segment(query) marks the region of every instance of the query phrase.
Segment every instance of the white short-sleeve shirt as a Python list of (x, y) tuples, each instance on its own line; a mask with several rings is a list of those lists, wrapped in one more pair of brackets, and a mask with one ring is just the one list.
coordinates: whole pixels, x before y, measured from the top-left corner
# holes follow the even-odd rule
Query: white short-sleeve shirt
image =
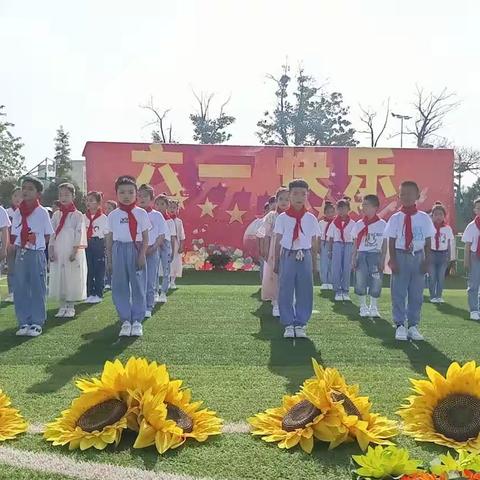
[(15, 212), (18, 208), (18, 206), (15, 210), (11, 207), (8, 207), (6, 210), (7, 213), (10, 220), (11, 222), (13, 218), (13, 216)]
[[(327, 233), (327, 227), (329, 226), (329, 222), (327, 220), (323, 219), (321, 219), (320, 221), (319, 219), (320, 236), (322, 240), (328, 240)], [(330, 225), (333, 221), (333, 219), (331, 223), (330, 221)]]
[[(368, 233), (363, 236), (360, 244), (358, 247), (358, 251), (364, 251), (371, 252), (376, 251), (378, 252), (382, 250), (382, 245), (383, 245), (385, 229), (387, 224), (385, 220), (381, 219), (373, 223), (368, 226)], [(359, 234), (363, 229), (365, 225), (363, 218), (355, 223), (353, 234), (354, 239), (357, 239)]]
[[(44, 207), (38, 206), (27, 219), (27, 223), (29, 228), (30, 233), (34, 235), (35, 242), (26, 244), (25, 248), (32, 250), (45, 250), (46, 247), (45, 242), (45, 235), (51, 235), (54, 233), (49, 213)], [(22, 219), (19, 208), (14, 213), (12, 221), (12, 227), (11, 234), (16, 236), (15, 245), (21, 246), (21, 240), (20, 236), (22, 228)]]
[(164, 218), (162, 214), (155, 210), (151, 210), (148, 214), (150, 221), (152, 225), (152, 229), (149, 232), (149, 246), (153, 245), (157, 240), (160, 235), (164, 235), (167, 240), (170, 238), (170, 231)]
[(306, 212), (301, 220), (301, 225), (302, 229), (299, 233), (299, 238), (293, 242), (293, 234), (296, 222), (295, 218), (289, 216), (285, 213), (281, 213), (276, 220), (274, 229), (274, 233), (282, 235), (281, 246), (286, 249), (292, 250), (311, 249), (312, 245), (312, 239), (320, 236), (320, 230), (317, 219), (313, 214)]
[(467, 225), (467, 226), (463, 234), (462, 239), (463, 243), (471, 243), (471, 252), (476, 252), (477, 250), (478, 242), (480, 234), (480, 231), (476, 225), (474, 220)]
[(176, 237), (176, 228), (174, 219), (171, 219), (171, 218), (167, 220), (166, 221), (170, 234), (170, 239), (168, 240), (171, 240), (171, 237)]
[(4, 208), (0, 206), (0, 228), (10, 227), (11, 226), (11, 222), (7, 212)]
[[(329, 227), (327, 233), (327, 240), (332, 238), (334, 242), (342, 242), (341, 233), (339, 228), (332, 222)], [(349, 223), (344, 227), (344, 243), (353, 243), (353, 233), (355, 226), (355, 220), (350, 219)]]
[[(93, 233), (92, 237), (103, 239), (109, 231), (108, 226), (108, 218), (106, 214), (102, 214), (93, 221)], [(89, 218), (85, 214), (85, 224), (87, 231), (90, 224)]]
[(178, 218), (178, 217), (174, 219), (176, 230), (177, 241), (183, 241), (186, 239), (183, 222), (180, 218)]
[(431, 249), (437, 251), (446, 251), (449, 245), (449, 240), (451, 247), (453, 244), (454, 236), (452, 228), (448, 224), (440, 228), (439, 248), (437, 250), (436, 245), (436, 229), (434, 225), (434, 234), (432, 238), (432, 242)]
[[(113, 241), (126, 242), (132, 242), (132, 239), (129, 228), (128, 216), (127, 212), (117, 208), (108, 215), (108, 231), (112, 233), (113, 237)], [(143, 209), (137, 206), (133, 208), (132, 212), (137, 221), (137, 230), (136, 241), (142, 241), (142, 233), (151, 229), (151, 224), (147, 212)]]
[[(413, 246), (413, 251), (418, 251), (424, 248), (426, 239), (429, 238), (434, 239), (435, 231), (431, 217), (426, 213), (422, 211), (419, 211), (412, 216)], [(405, 229), (404, 224), (405, 218), (405, 214), (401, 211), (392, 215), (389, 220), (385, 232), (385, 238), (396, 238), (395, 248), (403, 250), (406, 250)]]

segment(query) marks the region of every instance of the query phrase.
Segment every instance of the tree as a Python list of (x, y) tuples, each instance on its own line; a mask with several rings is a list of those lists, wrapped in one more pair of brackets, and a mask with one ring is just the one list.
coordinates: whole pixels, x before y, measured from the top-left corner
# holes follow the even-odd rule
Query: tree
[(70, 172), (72, 168), (71, 159), (70, 155), (71, 151), (69, 137), (69, 133), (64, 131), (63, 126), (60, 126), (56, 133), (56, 136), (54, 140), (55, 144), (55, 153), (54, 157), (55, 165), (55, 176), (60, 179), (69, 180), (70, 178)]
[(20, 137), (15, 137), (10, 130), (14, 125), (13, 123), (6, 121), (6, 113), (2, 110), (6, 107), (4, 105), (0, 105), (0, 170), (2, 178), (11, 177), (16, 177), (20, 176), (23, 170), (24, 162), (24, 157), (21, 153), (21, 151), (23, 144)]
[(140, 108), (147, 110), (153, 114), (154, 120), (146, 124), (145, 127), (155, 126), (153, 127), (157, 128), (153, 130), (151, 134), (153, 144), (154, 143), (177, 143), (172, 137), (172, 130), (173, 132), (172, 123), (167, 129), (165, 125), (167, 116), (170, 111), (170, 109), (162, 111), (155, 107), (152, 95), (149, 100), (146, 104), (140, 106)]
[[(58, 187), (61, 183), (65, 182), (66, 178), (57, 178), (55, 181), (50, 183), (47, 188), (43, 191), (42, 196), (42, 204), (46, 206), (53, 206), (54, 201), (58, 200)], [(69, 180), (75, 187), (75, 195), (74, 202), (78, 209), (84, 212), (86, 211), (85, 199), (85, 193), (81, 191), (80, 187), (73, 181)]]
[(202, 144), (219, 144), (227, 141), (233, 136), (225, 130), (236, 121), (236, 117), (225, 114), (224, 109), (230, 101), (230, 97), (221, 105), (218, 116), (211, 118), (210, 113), (211, 103), (215, 95), (202, 92), (200, 96), (193, 92), (198, 104), (198, 111), (189, 116), (194, 128), (193, 139)]
[(454, 150), (455, 154), (454, 171), (454, 184), (457, 198), (462, 195), (462, 181), (465, 173), (471, 173), (477, 175), (480, 171), (480, 151), (465, 147), (456, 147)]
[(443, 127), (443, 123), (446, 115), (458, 107), (461, 102), (455, 101), (456, 95), (453, 93), (449, 93), (445, 87), (439, 94), (431, 93), (425, 94), (424, 90), (417, 86), (416, 99), (413, 104), (416, 112), (415, 119), (415, 126), (414, 130), (407, 130), (406, 134), (414, 136), (416, 139), (417, 147), (421, 148), (428, 147), (433, 144), (432, 137), (438, 137), (436, 133)]
[(6, 178), (1, 180), (0, 181), (0, 205), (6, 206), (10, 206), (11, 199), (12, 193), (14, 189), (17, 185), (17, 183), (14, 178)]
[(350, 108), (343, 104), (343, 95), (338, 92), (328, 93), (323, 86), (318, 87), (314, 78), (306, 74), (303, 68), (299, 69), (296, 79), (296, 89), (291, 100), (289, 94), (290, 78), (288, 65), (284, 65), (282, 75), (278, 79), (271, 75), (266, 76), (276, 84), (275, 96), (277, 100), (275, 108), (272, 112), (266, 111), (263, 119), (256, 124), (259, 128), (257, 135), (263, 144), (278, 145), (305, 145), (354, 146), (358, 143), (354, 138), (355, 131), (347, 117)]
[(387, 99), (386, 103), (386, 107), (384, 121), (379, 128), (379, 132), (374, 125), (378, 112), (375, 111), (368, 108), (366, 109), (360, 105), (360, 109), (362, 113), (360, 116), (360, 121), (366, 125), (367, 130), (362, 131), (358, 132), (368, 135), (370, 142), (370, 147), (377, 147), (378, 143), (380, 139), (384, 133), (387, 126), (390, 115), (390, 99)]

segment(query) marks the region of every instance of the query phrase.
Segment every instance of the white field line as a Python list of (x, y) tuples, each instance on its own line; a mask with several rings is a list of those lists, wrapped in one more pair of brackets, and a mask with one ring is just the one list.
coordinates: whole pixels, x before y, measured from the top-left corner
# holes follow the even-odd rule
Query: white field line
[(18, 450), (13, 448), (2, 446), (0, 449), (0, 464), (7, 465), (18, 468), (23, 468), (39, 472), (62, 475), (74, 478), (89, 480), (136, 480), (140, 479), (145, 480), (200, 480), (200, 477), (195, 477), (187, 475), (157, 472), (131, 467), (123, 467), (110, 464), (76, 460), (63, 455), (48, 453), (41, 453), (22, 450)]

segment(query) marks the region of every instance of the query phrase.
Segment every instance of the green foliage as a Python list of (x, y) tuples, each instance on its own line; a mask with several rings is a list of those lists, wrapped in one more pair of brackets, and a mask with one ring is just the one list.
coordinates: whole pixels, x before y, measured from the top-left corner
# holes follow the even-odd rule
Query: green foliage
[(263, 119), (256, 124), (259, 128), (257, 135), (263, 144), (272, 145), (345, 146), (355, 146), (359, 143), (354, 139), (355, 130), (347, 118), (349, 112), (349, 107), (344, 105), (342, 93), (336, 92), (329, 93), (322, 87), (317, 86), (314, 78), (305, 74), (304, 70), (300, 67), (296, 79), (296, 89), (293, 94), (293, 100), (290, 100), (289, 89), (291, 78), (288, 74), (289, 70), (288, 65), (283, 65), (283, 73), (278, 80), (270, 74), (269, 78), (275, 82), (277, 86), (275, 93), (277, 100), (275, 108), (272, 112), (266, 111)]
[(6, 121), (6, 113), (3, 111), (6, 106), (0, 105), (0, 171), (3, 178), (17, 177), (22, 173), (24, 164), (24, 158), (21, 151), (23, 144), (20, 137), (16, 137), (12, 134), (11, 129), (14, 125), (13, 123)]
[(474, 200), (480, 197), (480, 178), (475, 183), (468, 188), (462, 192), (462, 195), (456, 195), (456, 226), (458, 231), (463, 231), (467, 224), (474, 218), (473, 207)]
[(55, 144), (55, 153), (54, 157), (56, 170), (56, 177), (61, 178), (70, 179), (70, 172), (72, 168), (71, 163), (71, 159), (70, 155), (71, 151), (69, 139), (70, 134), (64, 131), (63, 126), (60, 126), (57, 132), (56, 136), (54, 140)]
[(12, 178), (7, 178), (0, 181), (0, 205), (5, 206), (10, 206), (12, 192), (17, 185), (17, 182)]

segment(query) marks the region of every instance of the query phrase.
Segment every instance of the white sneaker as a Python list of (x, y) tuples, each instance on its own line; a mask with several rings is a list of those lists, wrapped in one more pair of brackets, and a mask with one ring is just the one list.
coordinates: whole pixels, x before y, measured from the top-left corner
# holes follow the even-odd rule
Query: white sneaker
[(439, 303), (439, 299), (437, 298), (431, 298), (430, 301), (430, 303)]
[(283, 337), (286, 338), (295, 338), (295, 330), (294, 326), (291, 325), (286, 327), (284, 333)]
[(145, 318), (151, 318), (152, 314), (153, 313), (149, 310), (146, 310), (145, 314)]
[(350, 294), (342, 294), (343, 301), (351, 301), (351, 299), (349, 295)]
[(375, 318), (381, 318), (381, 316), (377, 306), (371, 306), (370, 309), (370, 317)]
[(295, 337), (300, 338), (308, 338), (307, 334), (306, 333), (306, 327), (302, 326), (295, 326)]
[(9, 294), (4, 300), (4, 302), (9, 303), (13, 303), (14, 301), (13, 293)]
[(66, 313), (67, 309), (66, 307), (61, 307), (55, 316), (57, 318), (64, 318)]
[(361, 307), (360, 305), (360, 317), (365, 318), (371, 316), (370, 308), (366, 305), (362, 305)]
[(143, 336), (143, 327), (141, 323), (139, 322), (134, 322), (131, 329), (131, 336), (139, 337)]
[(406, 330), (405, 326), (401, 325), (396, 328), (395, 339), (398, 341), (407, 341), (408, 339), (407, 332), (407, 328)]
[(336, 293), (335, 296), (335, 301), (343, 301), (343, 295), (340, 293)]
[(130, 337), (132, 332), (132, 324), (129, 322), (125, 321), (122, 325), (119, 333), (119, 337)]
[(329, 284), (323, 283), (322, 285), (321, 283), (320, 290), (329, 290)]
[(92, 296), (91, 298), (91, 302), (89, 303), (96, 304), (101, 303), (103, 299), (100, 297), (96, 296)]
[(333, 284), (328, 284), (328, 288), (329, 290), (333, 290), (334, 289)]
[(167, 298), (166, 294), (162, 292), (159, 297), (159, 303), (160, 303), (164, 304), (167, 303)]
[(272, 316), (278, 318), (280, 317), (280, 313), (278, 303), (277, 305), (273, 305), (272, 312)]
[(41, 335), (42, 333), (42, 327), (38, 325), (31, 325), (28, 330), (27, 335), (27, 336), (32, 337), (37, 337)]
[(476, 320), (476, 321), (480, 320), (480, 313), (476, 311), (470, 313), (470, 319), (472, 320)]
[(105, 284), (104, 287), (105, 290), (111, 290), (111, 285), (109, 284)]
[(416, 326), (413, 326), (408, 329), (408, 336), (411, 340), (418, 341), (423, 341), (424, 339), (425, 338), (421, 335)]
[(84, 302), (85, 304), (89, 304), (92, 303), (93, 296), (89, 296)]
[(65, 312), (63, 318), (74, 318), (75, 316), (75, 309), (74, 307), (70, 307), (65, 310)]
[(178, 288), (175, 282), (170, 282), (169, 287), (169, 289), (176, 290)]
[(441, 304), (445, 303), (445, 300), (444, 299), (440, 297), (441, 298), (437, 298), (437, 303)]
[(16, 336), (28, 336), (28, 332), (30, 327), (30, 325), (24, 325), (19, 328), (16, 333)]

